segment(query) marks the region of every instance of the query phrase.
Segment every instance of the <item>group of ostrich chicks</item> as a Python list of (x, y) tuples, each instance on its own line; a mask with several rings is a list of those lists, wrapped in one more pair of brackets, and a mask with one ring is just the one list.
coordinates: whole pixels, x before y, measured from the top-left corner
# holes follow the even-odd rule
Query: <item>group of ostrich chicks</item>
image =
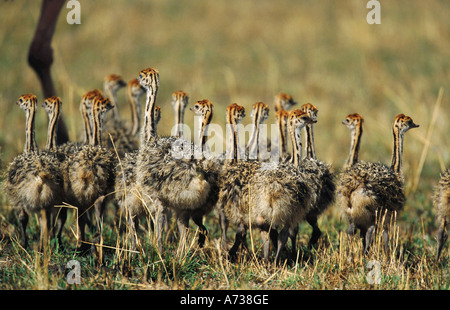
[[(317, 122), (318, 109), (312, 104), (304, 104), (301, 109), (287, 110), (297, 103), (288, 94), (277, 95), (275, 103), (276, 119), (279, 130), (278, 143), (273, 143), (269, 148), (277, 148), (278, 156), (276, 161), (264, 159), (258, 155), (260, 126), (268, 117), (269, 107), (262, 102), (254, 103), (251, 115), (253, 127), (247, 147), (241, 147), (239, 131), (246, 110), (235, 102), (226, 108), (227, 138), (227, 151), (218, 157), (209, 156), (207, 144), (208, 130), (213, 114), (213, 104), (207, 99), (196, 102), (190, 109), (199, 117), (198, 144), (187, 141), (183, 135), (184, 112), (188, 105), (188, 95), (182, 91), (173, 92), (172, 103), (175, 113), (175, 126), (171, 136), (158, 136), (157, 129), (162, 110), (155, 104), (159, 87), (159, 72), (151, 67), (140, 71), (137, 78), (125, 83), (118, 75), (110, 75), (105, 80), (103, 92), (97, 89), (88, 92), (82, 97), (80, 108), (84, 126), (84, 141), (56, 145), (57, 125), (62, 103), (59, 97), (46, 98), (42, 105), (48, 114), (49, 121), (46, 148), (40, 151), (36, 145), (34, 125), (37, 99), (33, 94), (21, 95), (16, 103), (26, 114), (26, 140), (23, 153), (14, 158), (7, 167), (4, 188), (11, 204), (18, 212), (23, 246), (29, 246), (26, 230), (30, 212), (40, 212), (41, 246), (52, 234), (61, 243), (61, 235), (67, 216), (67, 207), (54, 208), (66, 204), (75, 207), (77, 214), (80, 248), (87, 249), (88, 243), (85, 236), (86, 225), (93, 222), (100, 234), (105, 206), (110, 202), (125, 213), (133, 250), (139, 246), (138, 219), (145, 217), (152, 222), (158, 249), (163, 250), (163, 234), (170, 218), (174, 216), (177, 222), (179, 246), (185, 247), (190, 218), (199, 227), (198, 244), (201, 248), (206, 241), (207, 230), (202, 219), (214, 210), (218, 216), (222, 233), (221, 244), (232, 260), (238, 259), (240, 246), (246, 247), (246, 233), (249, 228), (259, 228), (263, 242), (263, 259), (268, 262), (272, 243), (275, 252), (276, 263), (290, 238), (292, 243), (291, 254), (296, 255), (296, 241), (299, 223), (305, 219), (313, 228), (308, 245), (315, 246), (321, 234), (317, 221), (321, 213), (334, 203), (340, 207), (349, 220), (348, 234), (354, 235), (359, 228), (365, 252), (369, 250), (376, 232), (382, 233), (385, 250), (388, 250), (388, 227), (405, 203), (402, 169), (403, 138), (407, 130), (418, 127), (410, 117), (400, 114), (395, 117), (392, 128), (394, 141), (391, 165), (360, 161), (358, 155), (363, 129), (363, 117), (358, 114), (349, 114), (342, 123), (351, 130), (350, 154), (342, 172), (335, 176), (330, 166), (316, 158), (312, 125)], [(434, 197), (438, 225), (436, 257), (439, 257), (447, 237), (447, 226), (450, 221), (450, 173), (448, 168), (441, 176)], [(116, 92), (125, 86), (131, 109), (131, 125), (121, 120), (118, 114)], [(228, 251), (227, 232), (229, 224), (233, 224), (236, 230), (234, 243)], [(142, 122), (139, 100), (145, 93), (146, 101)], [(305, 157), (302, 153), (302, 129), (305, 133)], [(287, 152), (290, 139), (292, 153)]]

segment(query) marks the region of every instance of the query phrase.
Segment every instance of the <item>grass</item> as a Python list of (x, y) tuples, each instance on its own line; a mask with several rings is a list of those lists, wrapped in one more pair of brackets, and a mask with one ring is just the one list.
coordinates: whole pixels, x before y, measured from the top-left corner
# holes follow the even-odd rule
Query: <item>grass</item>
[[(323, 232), (319, 247), (313, 250), (305, 248), (311, 228), (302, 222), (299, 235), (300, 251), (298, 261), (276, 267), (260, 262), (260, 240), (257, 231), (252, 235), (255, 253), (245, 253), (239, 263), (233, 264), (226, 260), (218, 245), (219, 231), (216, 215), (212, 214), (205, 220), (209, 235), (204, 250), (195, 246), (195, 227), (190, 233), (190, 247), (177, 256), (176, 242), (166, 242), (163, 253), (156, 252), (152, 230), (141, 232), (142, 252), (128, 252), (128, 240), (110, 213), (103, 235), (102, 263), (99, 268), (99, 257), (94, 255), (83, 256), (73, 250), (75, 226), (73, 209), (63, 237), (65, 249), (48, 248), (47, 252), (38, 251), (35, 239), (30, 250), (21, 248), (17, 241), (20, 237), (16, 215), (5, 196), (0, 192), (0, 289), (251, 289), (325, 289), (418, 289), (449, 290), (448, 243), (439, 262), (434, 261), (436, 228), (431, 197), (440, 173), (449, 164), (448, 131), (450, 68), (450, 35), (449, 4), (444, 1), (383, 1), (381, 25), (367, 25), (364, 1), (260, 1), (200, 1), (181, 3), (177, 1), (135, 1), (140, 5), (131, 5), (125, 0), (114, 1), (82, 1), (81, 25), (68, 25), (65, 19), (67, 8), (62, 11), (53, 42), (55, 60), (52, 71), (72, 140), (76, 140), (82, 129), (77, 105), (83, 93), (94, 88), (101, 88), (103, 77), (110, 73), (120, 74), (127, 80), (134, 78), (141, 69), (151, 66), (159, 69), (161, 81), (157, 104), (163, 109), (158, 133), (165, 135), (171, 133), (172, 111), (169, 103), (171, 92), (182, 89), (190, 94), (191, 103), (204, 98), (210, 99), (215, 106), (213, 122), (223, 126), (225, 122), (225, 107), (235, 101), (250, 111), (253, 102), (262, 101), (271, 105), (276, 94), (282, 91), (290, 94), (300, 103), (311, 102), (319, 108), (319, 119), (315, 129), (316, 152), (319, 158), (331, 164), (338, 173), (346, 159), (350, 141), (348, 130), (340, 124), (347, 114), (357, 112), (365, 117), (365, 128), (360, 155), (363, 160), (389, 162), (392, 149), (391, 122), (396, 114), (405, 113), (421, 126), (405, 136), (404, 168), (407, 202), (393, 230), (391, 255), (383, 255), (378, 244), (368, 256), (361, 256), (361, 244), (358, 238), (348, 240), (344, 232), (347, 224), (338, 207), (333, 205), (321, 218), (319, 224)], [(0, 1), (0, 45), (0, 109), (0, 156), (2, 168), (24, 148), (23, 113), (13, 104), (20, 94), (32, 92), (43, 100), (38, 80), (25, 61), (38, 16), (40, 2)], [(67, 284), (67, 262), (74, 259), (81, 263), (81, 284)], [(47, 121), (44, 111), (38, 110), (36, 122), (37, 138), (39, 146), (44, 146)], [(381, 284), (368, 284), (367, 276), (373, 269), (366, 267), (371, 260), (379, 261)], [(119, 94), (121, 116), (129, 120), (124, 91)], [(34, 216), (30, 221), (29, 231), (36, 235), (40, 229)], [(193, 116), (188, 110), (185, 121), (193, 129)], [(272, 110), (267, 124), (275, 122)], [(231, 226), (229, 240), (234, 237)], [(247, 116), (244, 125), (251, 121)]]
[[(101, 261), (98, 254), (80, 255), (74, 248), (74, 235), (66, 235), (63, 241), (66, 246), (63, 250), (53, 243), (48, 247), (47, 252), (38, 250), (38, 239), (29, 250), (23, 249), (13, 237), (3, 239), (0, 243), (1, 276), (0, 289), (117, 289), (180, 289), (199, 290), (241, 289), (258, 290), (311, 289), (318, 290), (353, 289), (382, 289), (386, 290), (417, 289), (447, 290), (449, 287), (448, 256), (435, 263), (435, 243), (429, 235), (425, 234), (420, 226), (404, 227), (400, 224), (391, 227), (390, 240), (391, 247), (390, 254), (383, 253), (380, 238), (376, 240), (371, 252), (366, 256), (362, 255), (362, 244), (359, 237), (349, 238), (342, 227), (333, 227), (323, 219), (320, 224), (325, 230), (317, 249), (308, 249), (305, 245), (311, 229), (303, 223), (300, 227), (300, 239), (301, 245), (296, 261), (286, 261), (280, 266), (262, 263), (260, 245), (257, 233), (252, 236), (255, 241), (255, 251), (242, 252), (239, 263), (230, 263), (220, 248), (218, 222), (213, 218), (208, 218), (207, 225), (211, 231), (205, 248), (199, 249), (196, 245), (196, 230), (190, 230), (189, 245), (184, 252), (178, 254), (176, 236), (172, 242), (165, 242), (163, 253), (158, 253), (152, 231), (147, 229), (140, 233), (141, 248), (137, 253), (128, 250), (129, 241), (124, 232), (119, 233), (120, 229), (113, 223), (114, 215), (110, 214), (107, 219), (109, 223), (103, 233)], [(80, 263), (81, 279), (80, 284), (71, 284), (67, 280), (72, 268), (67, 267), (67, 262), (74, 260)], [(368, 281), (372, 267), (367, 264), (372, 261), (377, 262), (382, 282), (375, 284)], [(29, 230), (36, 232), (38, 228), (35, 218)], [(69, 219), (68, 227), (74, 230), (75, 222), (73, 217)], [(331, 217), (333, 210), (323, 217)], [(94, 238), (91, 233), (88, 238)]]

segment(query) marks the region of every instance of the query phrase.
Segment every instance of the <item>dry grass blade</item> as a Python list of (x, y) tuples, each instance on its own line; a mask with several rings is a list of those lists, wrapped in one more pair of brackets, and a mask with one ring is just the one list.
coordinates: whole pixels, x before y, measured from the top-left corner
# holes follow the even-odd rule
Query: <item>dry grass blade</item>
[(411, 190), (412, 192), (416, 192), (420, 181), (420, 177), (422, 172), (430, 145), (433, 134), (434, 127), (437, 118), (439, 114), (439, 111), (443, 96), (444, 91), (442, 86), (439, 90), (438, 96), (434, 105), (433, 113), (430, 122), (427, 132), (427, 136), (423, 147), (418, 166), (416, 172)]

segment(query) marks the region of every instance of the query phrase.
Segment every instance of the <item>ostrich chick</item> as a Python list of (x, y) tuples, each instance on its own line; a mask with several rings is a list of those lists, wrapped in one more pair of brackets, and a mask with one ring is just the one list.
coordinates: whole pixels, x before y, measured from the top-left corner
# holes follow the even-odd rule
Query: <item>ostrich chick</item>
[(384, 221), (383, 240), (385, 251), (388, 251), (388, 239), (387, 230), (392, 216), (402, 210), (406, 199), (403, 187), (403, 178), (401, 168), (402, 164), (403, 142), (404, 135), (409, 129), (418, 127), (410, 117), (400, 114), (395, 117), (392, 128), (394, 138), (394, 142), (391, 166), (387, 166), (381, 163), (357, 162), (359, 145), (362, 132), (362, 117), (357, 114), (347, 116), (343, 123), (351, 129), (352, 137), (351, 150), (347, 163), (348, 167), (340, 174), (337, 189), (337, 200), (349, 220), (350, 224), (348, 232), (354, 234), (356, 229), (360, 229), (365, 252), (367, 253), (372, 242), (374, 232), (377, 226), (377, 220), (385, 216)]
[(58, 159), (54, 154), (47, 152), (38, 150), (35, 138), (35, 114), (37, 106), (37, 99), (35, 95), (30, 94), (20, 96), (16, 104), (26, 113), (26, 137), (24, 151), (22, 154), (14, 158), (7, 168), (7, 175), (5, 185), (5, 191), (14, 208), (18, 209), (20, 213), (19, 218), (22, 234), (22, 245), (25, 249), (28, 245), (26, 230), (28, 222), (28, 213), (40, 212), (40, 222), (41, 230), (40, 243), (41, 247), (46, 243), (51, 226), (51, 215), (53, 206), (62, 203), (63, 177), (58, 165)]

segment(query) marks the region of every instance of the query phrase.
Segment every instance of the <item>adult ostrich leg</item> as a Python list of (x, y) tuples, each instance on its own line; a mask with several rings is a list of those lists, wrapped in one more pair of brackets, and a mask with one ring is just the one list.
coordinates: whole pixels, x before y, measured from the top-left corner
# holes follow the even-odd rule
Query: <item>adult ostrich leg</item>
[[(34, 69), (38, 76), (43, 90), (44, 97), (47, 98), (56, 95), (56, 93), (51, 76), (50, 66), (53, 62), (53, 51), (51, 47), (52, 38), (55, 30), (58, 17), (61, 10), (66, 1), (64, 0), (43, 0), (39, 19), (33, 39), (29, 49), (28, 58), (29, 65)], [(57, 144), (63, 144), (69, 140), (67, 129), (63, 118), (61, 117), (58, 124), (58, 131)]]

